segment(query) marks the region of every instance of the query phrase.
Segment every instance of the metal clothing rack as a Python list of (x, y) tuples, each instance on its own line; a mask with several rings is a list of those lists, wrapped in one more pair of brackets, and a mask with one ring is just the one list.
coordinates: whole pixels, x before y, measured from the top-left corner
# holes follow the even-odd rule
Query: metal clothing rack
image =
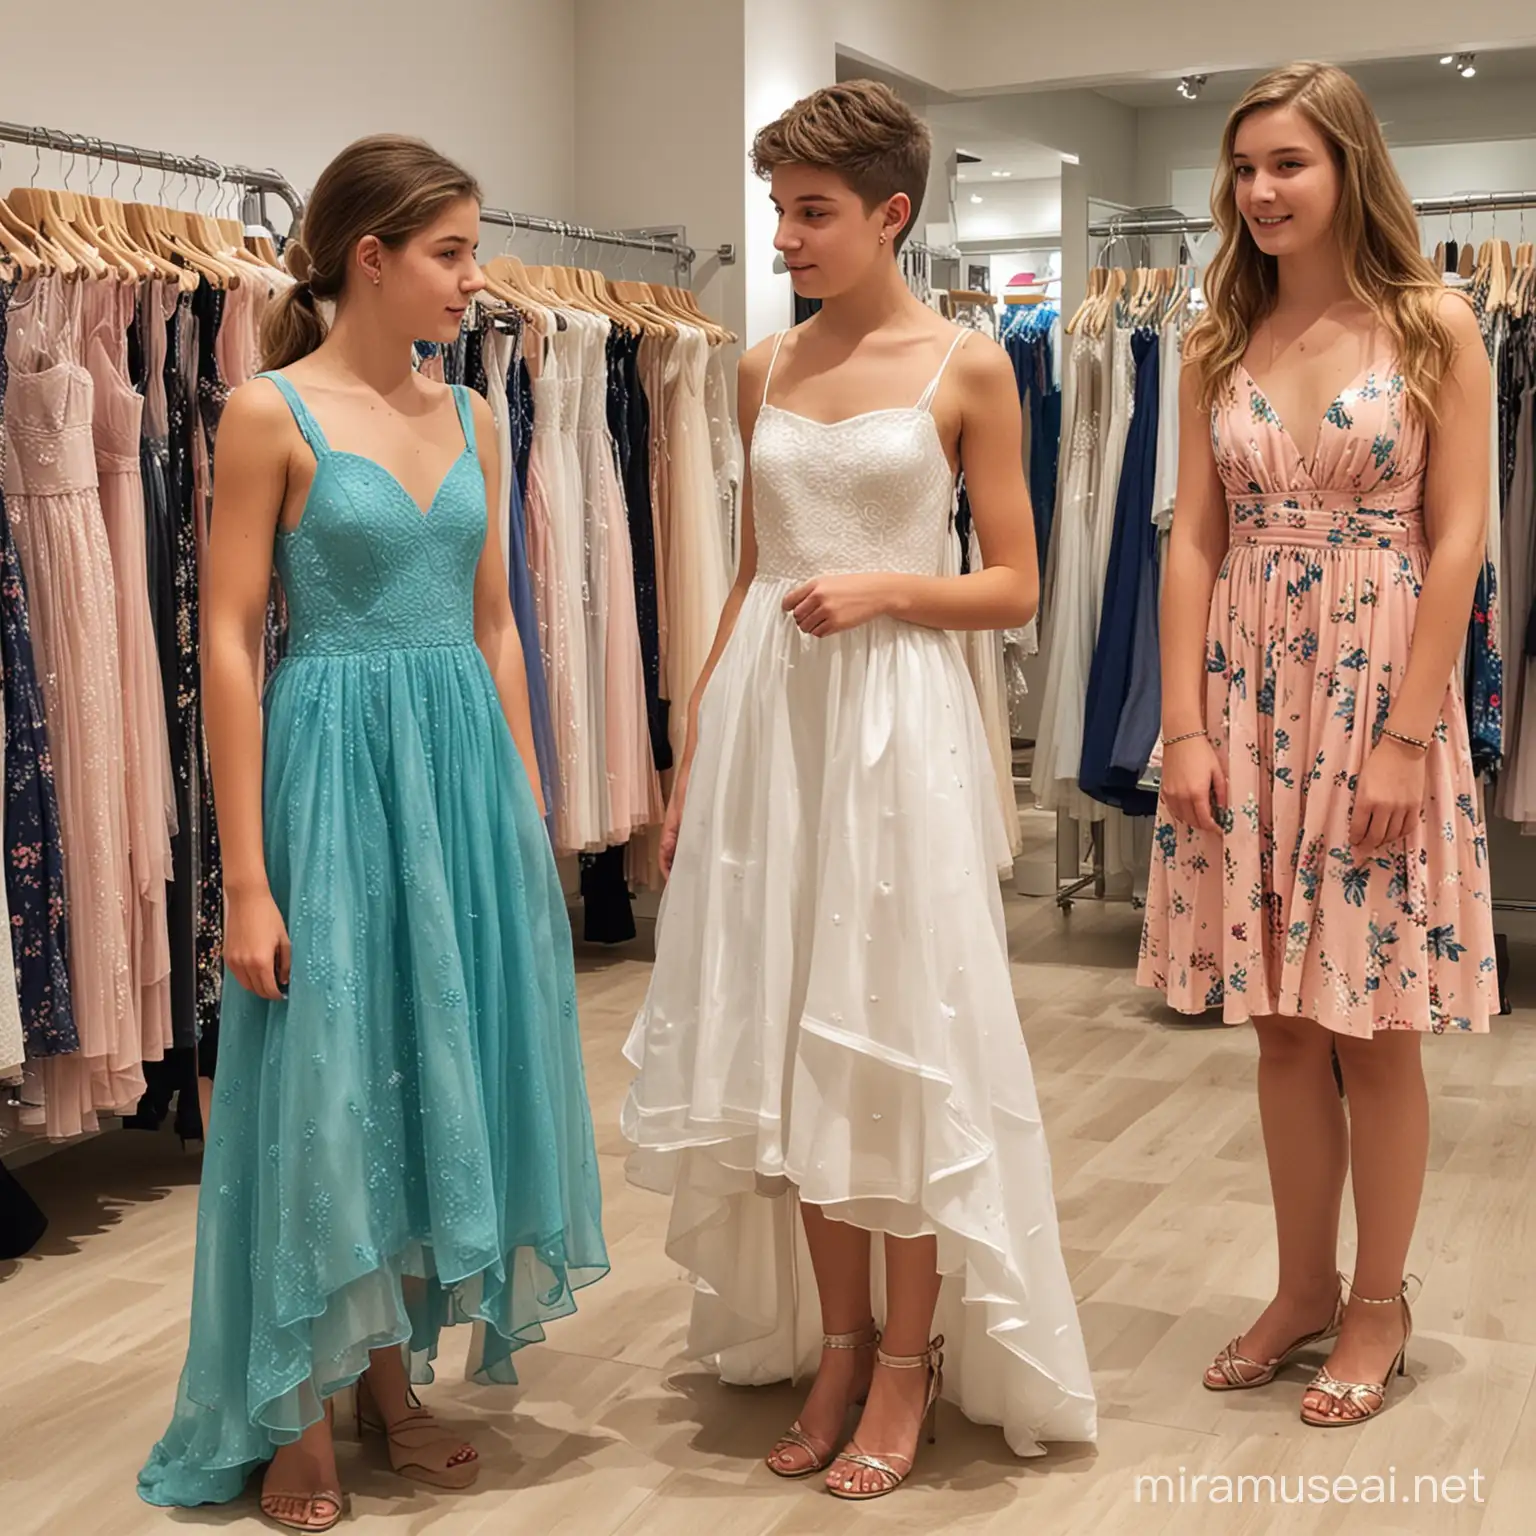
[(246, 195), (242, 213), (245, 222), (267, 225), (265, 198), (269, 193), (282, 201), (290, 211), (293, 226), (297, 225), (303, 210), (303, 201), (290, 183), (275, 170), (224, 164), (203, 156), (187, 156), (110, 141), (91, 136), (0, 121), (0, 141), (76, 157), (114, 162), (240, 187)]
[[(1087, 233), (1093, 240), (1177, 234), (1201, 234), (1213, 229), (1214, 221), (1209, 217), (1183, 214), (1172, 208), (1135, 210), (1090, 224)], [(1415, 212), (1421, 218), (1467, 214), (1510, 212), (1536, 209), (1536, 191), (1498, 193), (1472, 193), (1443, 198), (1417, 198), (1412, 200)]]
[[(505, 228), (514, 233), (522, 231), (557, 235), (578, 244), (593, 243), (672, 256), (677, 286), (688, 286), (698, 253), (687, 242), (685, 229), (680, 226), (632, 230), (600, 229), (545, 217), (529, 215), (492, 207), (482, 207), (480, 216), (483, 223)], [(713, 252), (723, 266), (736, 262), (736, 247), (725, 243)]]

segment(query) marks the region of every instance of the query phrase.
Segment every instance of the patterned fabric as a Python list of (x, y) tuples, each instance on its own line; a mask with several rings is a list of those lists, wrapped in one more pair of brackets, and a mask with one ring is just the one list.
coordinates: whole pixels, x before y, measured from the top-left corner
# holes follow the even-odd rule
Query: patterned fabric
[(1213, 412), (1212, 442), (1230, 508), (1230, 546), (1213, 594), (1208, 635), (1206, 725), (1229, 786), (1218, 832), (1175, 824), (1160, 804), (1138, 978), (1185, 1013), (1220, 1007), (1228, 1024), (1268, 1014), (1310, 1018), (1337, 1032), (1368, 1037), (1377, 1029), (1486, 1030), (1497, 999), (1486, 838), (1477, 799), (1459, 679), (1451, 678), (1427, 758), (1425, 805), (1403, 840), (1369, 855), (1355, 851), (1348, 836), (1356, 782), (1404, 677), (1427, 558), (1421, 504), (1428, 442), (1421, 421), (1407, 410), (1404, 381), (1381, 357), (1330, 406), (1308, 460), (1250, 374), (1239, 368)]
[[(46, 730), (45, 713), (33, 658), (25, 584), (0, 487), (0, 663), (3, 667), (4, 711), (4, 829), (6, 898), (9, 910), (14, 967), (28, 1058), (36, 1058), (78, 1051), (80, 1044), (71, 1002), (62, 843), (53, 768)], [(0, 423), (2, 419), (7, 380), (5, 345), (10, 285), (0, 284)]]

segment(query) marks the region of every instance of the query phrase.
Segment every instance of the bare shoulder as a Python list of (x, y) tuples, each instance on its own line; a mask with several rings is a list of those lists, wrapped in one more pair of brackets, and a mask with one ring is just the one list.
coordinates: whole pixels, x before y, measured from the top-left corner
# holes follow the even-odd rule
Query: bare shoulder
[(746, 350), (738, 362), (738, 382), (741, 387), (761, 386), (766, 378), (771, 361), (781, 333), (775, 333)]
[(469, 397), (471, 412), (478, 433), (482, 431), (495, 434), (496, 426), (495, 417), (488, 400), (475, 389), (466, 388), (465, 392)]
[(990, 392), (1005, 384), (1011, 395), (1017, 392), (1013, 364), (1003, 345), (980, 332), (971, 332), (959, 327), (949, 327), (950, 331), (959, 337), (950, 365), (956, 372), (967, 392)]
[(1448, 287), (1437, 299), (1437, 313), (1440, 320), (1445, 324), (1458, 348), (1474, 343), (1482, 347), (1481, 327), (1471, 303), (1466, 294), (1459, 290)]
[(238, 386), (231, 394), (220, 417), (220, 440), (231, 427), (237, 438), (280, 444), (299, 435), (293, 413), (278, 385), (269, 378), (258, 377)]

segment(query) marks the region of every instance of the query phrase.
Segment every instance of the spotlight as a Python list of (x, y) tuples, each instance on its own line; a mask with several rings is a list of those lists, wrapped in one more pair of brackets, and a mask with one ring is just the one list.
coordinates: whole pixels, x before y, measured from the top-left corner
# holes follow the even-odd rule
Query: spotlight
[(1203, 74), (1195, 74), (1182, 77), (1177, 88), (1180, 95), (1189, 100), (1197, 99), (1203, 86), (1207, 83), (1207, 76)]
[(1468, 52), (1456, 55), (1454, 59), (1454, 66), (1456, 70), (1463, 78), (1468, 79), (1472, 78), (1476, 75), (1475, 54)]
[(1451, 53), (1440, 57), (1439, 61), (1440, 65), (1445, 66), (1451, 65), (1454, 61), (1454, 57)]

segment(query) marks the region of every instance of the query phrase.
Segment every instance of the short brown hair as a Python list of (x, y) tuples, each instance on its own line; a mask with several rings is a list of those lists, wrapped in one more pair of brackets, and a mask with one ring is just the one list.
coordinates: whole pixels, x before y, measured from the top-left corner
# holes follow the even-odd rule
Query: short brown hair
[(360, 139), (338, 154), (322, 172), (305, 208), (301, 229), (284, 250), (285, 265), (299, 282), (266, 311), (262, 334), (263, 366), (270, 371), (282, 368), (317, 349), (326, 334), (315, 301), (340, 298), (358, 241), (372, 233), (388, 248), (399, 249), (460, 198), (482, 199), (475, 177), (419, 139), (387, 134)]
[(925, 195), (931, 156), (930, 128), (886, 85), (869, 80), (855, 80), (817, 90), (757, 133), (750, 154), (754, 172), (766, 180), (779, 165), (802, 164), (836, 172), (863, 201), (867, 210), (898, 193), (905, 193), (911, 201), (911, 217), (896, 239), (897, 249), (913, 229)]

